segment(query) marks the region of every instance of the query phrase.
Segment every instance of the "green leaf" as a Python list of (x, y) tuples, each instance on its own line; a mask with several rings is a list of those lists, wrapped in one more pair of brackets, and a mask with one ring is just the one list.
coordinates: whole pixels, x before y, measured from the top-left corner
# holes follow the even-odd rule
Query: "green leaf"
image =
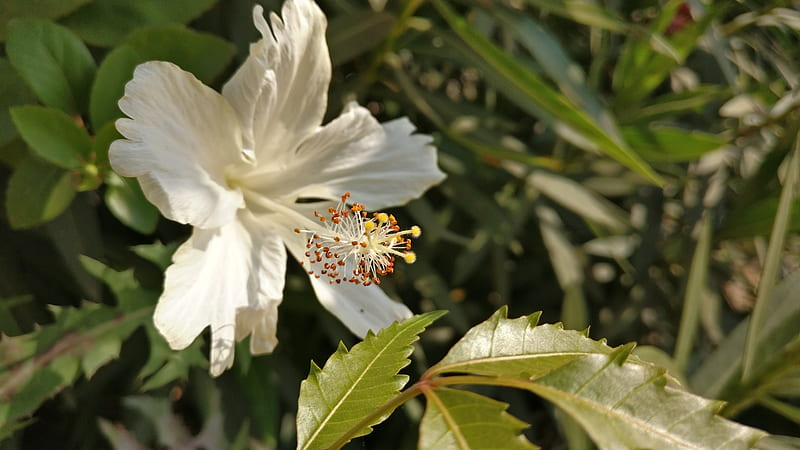
[(627, 24), (614, 14), (600, 6), (594, 2), (586, 0), (525, 0), (526, 2), (536, 6), (544, 11), (555, 14), (585, 25), (618, 32), (623, 32), (628, 28)]
[(19, 106), (11, 109), (12, 118), (22, 138), (38, 156), (64, 169), (75, 169), (80, 168), (87, 164), (91, 151), (91, 142), (86, 129), (78, 126), (74, 120), (64, 112), (56, 109), (38, 106)]
[[(656, 184), (661, 184), (661, 179), (648, 164), (622, 142), (611, 136), (598, 124), (566, 98), (556, 92), (527, 67), (522, 64), (496, 46), (451, 9), (444, 0), (434, 0), (434, 4), (450, 26), (467, 45), (485, 62), (485, 66), (495, 73), (496, 87), (502, 92), (506, 90), (506, 85), (515, 89), (508, 98), (519, 103), (519, 93), (524, 101), (519, 106), (533, 105), (531, 112), (542, 120), (547, 122), (563, 137), (579, 147), (592, 151), (602, 151)], [(491, 78), (489, 73), (486, 78)]]
[(92, 142), (92, 153), (95, 159), (94, 164), (96, 165), (101, 176), (105, 177), (105, 171), (110, 169), (108, 157), (108, 153), (111, 143), (115, 140), (122, 139), (122, 135), (117, 130), (113, 121), (105, 123), (96, 133)]
[(91, 119), (95, 128), (122, 116), (117, 103), (124, 93), (124, 86), (132, 77), (133, 71), (137, 65), (150, 60), (158, 60), (174, 62), (182, 68), (192, 73), (205, 84), (210, 84), (230, 62), (236, 49), (229, 43), (213, 35), (201, 33), (176, 25), (169, 26), (150, 27), (137, 30), (125, 39), (123, 43), (108, 54), (99, 67), (96, 79), (91, 91), (90, 110)]
[(684, 162), (695, 161), (707, 153), (717, 149), (727, 144), (728, 140), (718, 135), (696, 131), (685, 130), (674, 127), (644, 125), (640, 126), (627, 126), (622, 128), (622, 134), (626, 142), (630, 144), (643, 159), (652, 162)]
[(499, 10), (494, 13), (498, 18), (499, 25), (513, 33), (521, 44), (536, 58), (542, 69), (559, 88), (562, 93), (575, 105), (579, 105), (587, 115), (611, 137), (619, 140), (620, 133), (614, 119), (606, 107), (586, 83), (585, 74), (578, 64), (572, 60), (555, 37), (537, 22), (528, 17)]
[(111, 338), (100, 340), (90, 347), (81, 359), (81, 367), (87, 378), (91, 378), (99, 368), (111, 361), (119, 357), (122, 344), (121, 339)]
[(81, 256), (80, 261), (84, 268), (92, 275), (106, 283), (114, 294), (117, 299), (119, 309), (124, 312), (135, 312), (155, 305), (158, 293), (142, 288), (139, 283), (135, 278), (133, 269), (129, 269), (121, 272), (112, 269), (100, 262), (86, 256)]
[(507, 404), (470, 392), (444, 388), (425, 391), (427, 403), (425, 413), (420, 424), (420, 435), (418, 448), (422, 450), (471, 449), (537, 449), (520, 433), (529, 425), (515, 418), (506, 412)]
[(703, 16), (688, 23), (685, 27), (668, 38), (664, 38), (662, 34), (675, 16), (679, 7), (684, 4), (683, 0), (671, 0), (659, 9), (659, 15), (653, 22), (648, 39), (643, 39), (641, 35), (633, 34), (629, 35), (612, 77), (612, 84), (615, 94), (615, 106), (619, 111), (629, 110), (631, 105), (645, 97), (661, 84), (675, 66), (682, 63), (694, 49), (699, 39), (723, 8), (720, 3), (706, 9)]
[(486, 321), (470, 329), (464, 337), (455, 344), (444, 358), (425, 373), (432, 377), (446, 373), (461, 372), (490, 376), (507, 376), (537, 379), (584, 356), (595, 354), (609, 354), (614, 350), (601, 342), (591, 340), (582, 333), (570, 330), (565, 330), (559, 325), (546, 324), (537, 326), (540, 313), (511, 320), (506, 318), (507, 309), (503, 307), (494, 314)]
[(24, 347), (25, 351), (16, 351), (18, 358), (10, 360), (5, 359), (0, 367), (0, 398), (5, 399), (0, 405), (0, 427), (31, 412), (47, 399), (71, 384), (83, 368), (92, 373), (115, 356), (121, 342), (150, 317), (153, 308), (149, 305), (127, 314), (121, 314), (116, 308), (92, 303), (83, 303), (79, 308), (65, 307), (52, 307), (55, 319), (53, 323), (43, 327), (32, 333), (0, 341), (0, 355), (6, 355), (9, 348)]
[(766, 433), (723, 419), (715, 414), (721, 406), (719, 402), (704, 399), (668, 385), (663, 368), (627, 361), (632, 345), (610, 354), (596, 354), (577, 360), (562, 370), (558, 370), (528, 385), (528, 389), (552, 402), (578, 422), (601, 449), (634, 448), (679, 449), (712, 448), (716, 449), (751, 448)]
[(614, 232), (621, 232), (628, 228), (626, 214), (620, 207), (579, 183), (564, 176), (542, 170), (536, 170), (527, 177), (526, 182), (560, 205), (576, 213), (585, 219), (603, 226)]
[(89, 90), (96, 70), (95, 63), (89, 51), (80, 39), (64, 27), (42, 19), (14, 19), (9, 24), (6, 51), (12, 65), (44, 105), (61, 109), (69, 114), (79, 114), (86, 111)]
[[(411, 344), (417, 340), (420, 333), (435, 320), (443, 315), (445, 311), (435, 311), (413, 317), (400, 323), (395, 323), (375, 334), (370, 331), (365, 339), (348, 350), (341, 343), (338, 349), (328, 360), (322, 369), (312, 362), (308, 378), (301, 383), (297, 420), (297, 449), (324, 449), (338, 444), (342, 446), (353, 438), (371, 433), (372, 426), (383, 421), (391, 411), (387, 411), (385, 415), (368, 423), (359, 424), (368, 414), (397, 395), (408, 380), (408, 375), (398, 375), (399, 370), (409, 364), (408, 356), (412, 351)], [(353, 427), (360, 424), (361, 428), (346, 434)]]
[(9, 221), (13, 228), (29, 228), (51, 220), (63, 212), (70, 204), (75, 194), (75, 190), (71, 174), (65, 170), (32, 156), (28, 156), (17, 165), (10, 179), (6, 193), (6, 208)]
[(422, 378), (432, 379), (443, 374), (453, 372), (475, 374), (483, 377), (462, 376), (463, 382), (481, 382), (487, 377), (501, 377), (490, 383), (527, 389), (552, 402), (578, 422), (601, 449), (630, 448), (739, 448), (753, 445), (764, 433), (723, 419), (715, 414), (720, 405), (671, 386), (664, 370), (629, 356), (633, 344), (613, 349), (601, 342), (591, 340), (582, 333), (566, 330), (554, 325), (537, 325), (539, 314), (513, 319), (506, 319), (506, 310), (504, 306), (488, 320), (470, 330), (450, 351), (445, 358), (426, 372)]
[(155, 264), (163, 271), (172, 264), (172, 256), (180, 244), (180, 242), (175, 242), (165, 245), (159, 242), (151, 244), (138, 245), (131, 248), (137, 255)]
[[(748, 327), (749, 319), (742, 321), (703, 362), (690, 379), (691, 385), (696, 392), (707, 397), (717, 398), (730, 402), (727, 409), (732, 412), (744, 405), (750, 404), (751, 397), (792, 385), (788, 381), (792, 374), (792, 367), (796, 371), (800, 371), (800, 360), (793, 353), (793, 346), (798, 347), (796, 342), (800, 320), (800, 304), (797, 300), (797, 292), (800, 292), (800, 271), (795, 271), (774, 288), (770, 297), (765, 300), (766, 308), (771, 312), (759, 330), (756, 358), (754, 366), (757, 370), (751, 376), (751, 381), (746, 385), (741, 384), (742, 354)], [(773, 378), (782, 373), (787, 380), (777, 382)], [(756, 388), (768, 384), (769, 389)]]
[(674, 358), (676, 367), (680, 369), (681, 374), (685, 373), (694, 346), (696, 334), (700, 318), (701, 305), (703, 301), (707, 285), (710, 255), (712, 243), (712, 219), (711, 212), (707, 212), (700, 223), (701, 231), (694, 253), (689, 271), (684, 298), (679, 331), (675, 346)]
[[(65, 355), (57, 355), (45, 365), (35, 368), (34, 361), (28, 362), (22, 366), (16, 366), (13, 370), (0, 374), (0, 391), (3, 395), (4, 401), (0, 403), (0, 427), (31, 412), (43, 402), (71, 384), (79, 372), (79, 361), (75, 356), (67, 354)], [(20, 373), (27, 375), (20, 386), (16, 382), (19, 377), (13, 376)]]
[(36, 100), (23, 81), (5, 58), (0, 58), (0, 146), (7, 144), (17, 136), (17, 132), (10, 116), (9, 107), (16, 105), (31, 103)]
[(34, 1), (28, 0), (3, 0), (0, 10), (0, 41), (5, 41), (7, 32), (7, 24), (11, 19), (19, 17), (38, 17), (48, 19), (56, 19), (69, 13), (92, 0), (38, 0)]
[(107, 188), (104, 196), (105, 202), (112, 214), (125, 225), (143, 234), (152, 234), (155, 230), (160, 216), (158, 211), (145, 197), (136, 179), (119, 177), (114, 172), (109, 172), (106, 179)]
[(786, 157), (786, 168), (787, 172), (764, 261), (764, 267), (760, 278), (755, 306), (751, 314), (747, 337), (744, 348), (742, 376), (745, 380), (753, 374), (759, 346), (760, 327), (764, 324), (768, 310), (768, 300), (776, 283), (783, 264), (783, 250), (790, 223), (793, 206), (800, 186), (800, 134), (797, 135), (794, 150)]
[(82, 39), (91, 44), (99, 46), (112, 46), (118, 44), (130, 33), (139, 28), (150, 25), (163, 25), (173, 23), (184, 24), (194, 19), (212, 6), (217, 0), (172, 0), (168, 1), (154, 0), (138, 0), (134, 2), (126, 0), (93, 0), (92, 2), (69, 16), (63, 19), (63, 23), (77, 33)]
[(380, 44), (389, 34), (395, 21), (395, 16), (387, 12), (374, 12), (370, 8), (353, 13), (339, 15), (330, 20), (327, 32), (329, 49), (334, 66), (338, 66), (347, 62), (358, 56), (371, 50)]
[(589, 314), (583, 290), (585, 264), (581, 261), (581, 255), (575, 245), (570, 242), (565, 233), (563, 223), (554, 210), (543, 205), (539, 205), (535, 208), (543, 243), (546, 249), (554, 272), (564, 295), (562, 306), (562, 320), (568, 328), (577, 329), (586, 328), (589, 324)]

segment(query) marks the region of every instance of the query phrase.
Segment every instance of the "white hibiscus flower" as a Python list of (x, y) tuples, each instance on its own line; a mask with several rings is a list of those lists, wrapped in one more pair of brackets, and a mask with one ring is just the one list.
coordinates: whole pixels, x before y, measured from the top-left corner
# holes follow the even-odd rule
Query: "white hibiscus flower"
[[(414, 133), (414, 126), (405, 118), (379, 124), (366, 109), (351, 102), (339, 117), (323, 126), (331, 68), (325, 36), (326, 18), (311, 0), (288, 0), (283, 6), (282, 19), (273, 13), (268, 25), (259, 6), (254, 7), (254, 21), (263, 38), (251, 46), (247, 60), (224, 86), (221, 95), (169, 62), (148, 62), (137, 67), (118, 106), (126, 116), (115, 124), (125, 139), (113, 142), (110, 151), (111, 166), (122, 176), (137, 177), (145, 194), (167, 219), (194, 226), (191, 237), (177, 251), (165, 275), (165, 286), (154, 314), (155, 325), (173, 349), (184, 349), (209, 325), (212, 334), (210, 374), (217, 376), (232, 365), (234, 342), (250, 335), (253, 354), (271, 353), (276, 344), (277, 308), (283, 297), (287, 249), (298, 261), (304, 261), (308, 236), (293, 229), (330, 236), (336, 231), (314, 217), (314, 210), (329, 210), (345, 191), (372, 208), (403, 204), (445, 178), (436, 165), (436, 155), (429, 136)], [(388, 298), (375, 284), (333, 283), (331, 278), (310, 276), (318, 300), (356, 334), (363, 337), (369, 329), (377, 330), (412, 314), (405, 306)], [(361, 227), (387, 229), (381, 218), (357, 220)], [(398, 243), (381, 241), (395, 251)], [(307, 203), (316, 198), (327, 202)]]

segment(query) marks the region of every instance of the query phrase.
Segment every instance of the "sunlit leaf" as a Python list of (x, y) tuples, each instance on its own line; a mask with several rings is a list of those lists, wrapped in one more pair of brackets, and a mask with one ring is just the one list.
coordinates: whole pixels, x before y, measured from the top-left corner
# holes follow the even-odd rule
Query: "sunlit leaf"
[(558, 325), (537, 325), (539, 314), (515, 319), (506, 319), (506, 308), (502, 308), (488, 320), (471, 329), (438, 364), (429, 369), (425, 376), (432, 377), (454, 372), (501, 377), (505, 385), (529, 390), (552, 402), (578, 422), (601, 449), (632, 448), (750, 448), (764, 433), (723, 419), (715, 414), (719, 407), (717, 403), (688, 393), (669, 384), (664, 370), (629, 356), (633, 345), (610, 348), (602, 342), (592, 340), (580, 332), (564, 330)]
[[(389, 412), (383, 417), (377, 417), (368, 423), (359, 424), (369, 413), (399, 393), (408, 380), (408, 375), (398, 375), (399, 370), (409, 364), (408, 356), (412, 350), (411, 344), (418, 339), (418, 334), (446, 312), (437, 311), (416, 316), (379, 331), (377, 335), (371, 333), (361, 342), (348, 351), (342, 344), (321, 369), (312, 362), (309, 377), (301, 383), (297, 420), (297, 449), (325, 449), (338, 442), (340, 446), (353, 438), (370, 433), (373, 425), (384, 421)], [(361, 428), (346, 436), (347, 431), (360, 424)]]
[(520, 433), (529, 425), (506, 413), (507, 404), (470, 392), (444, 388), (430, 390), (425, 392), (427, 404), (425, 413), (420, 424), (420, 436), (418, 448), (422, 450), (473, 449), (537, 449)]

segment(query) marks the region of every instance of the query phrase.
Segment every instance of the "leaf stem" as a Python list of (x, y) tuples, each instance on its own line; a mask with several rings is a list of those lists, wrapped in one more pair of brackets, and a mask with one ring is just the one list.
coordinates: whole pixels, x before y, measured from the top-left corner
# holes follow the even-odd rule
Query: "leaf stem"
[(468, 375), (451, 376), (432, 378), (427, 378), (423, 375), (420, 380), (379, 407), (341, 435), (341, 437), (331, 445), (329, 449), (339, 449), (355, 437), (358, 432), (394, 410), (406, 402), (419, 395), (440, 387), (456, 385), (491, 385), (517, 388), (527, 390), (531, 384), (530, 380), (523, 378), (494, 376)]

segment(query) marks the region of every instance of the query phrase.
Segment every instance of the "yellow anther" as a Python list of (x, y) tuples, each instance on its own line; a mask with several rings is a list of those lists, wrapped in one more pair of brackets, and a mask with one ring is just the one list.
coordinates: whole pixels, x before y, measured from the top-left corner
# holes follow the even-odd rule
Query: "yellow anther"
[(364, 223), (364, 227), (366, 231), (370, 231), (374, 229), (376, 226), (375, 222), (371, 221), (368, 221)]
[(421, 234), (421, 229), (419, 226), (415, 225), (410, 228), (411, 232), (413, 238), (416, 238), (420, 236)]
[(377, 215), (377, 218), (380, 223), (384, 223), (388, 221), (389, 219), (389, 215), (385, 213), (382, 212)]
[(406, 252), (403, 257), (405, 262), (409, 264), (414, 263), (416, 260), (416, 254), (413, 252)]

